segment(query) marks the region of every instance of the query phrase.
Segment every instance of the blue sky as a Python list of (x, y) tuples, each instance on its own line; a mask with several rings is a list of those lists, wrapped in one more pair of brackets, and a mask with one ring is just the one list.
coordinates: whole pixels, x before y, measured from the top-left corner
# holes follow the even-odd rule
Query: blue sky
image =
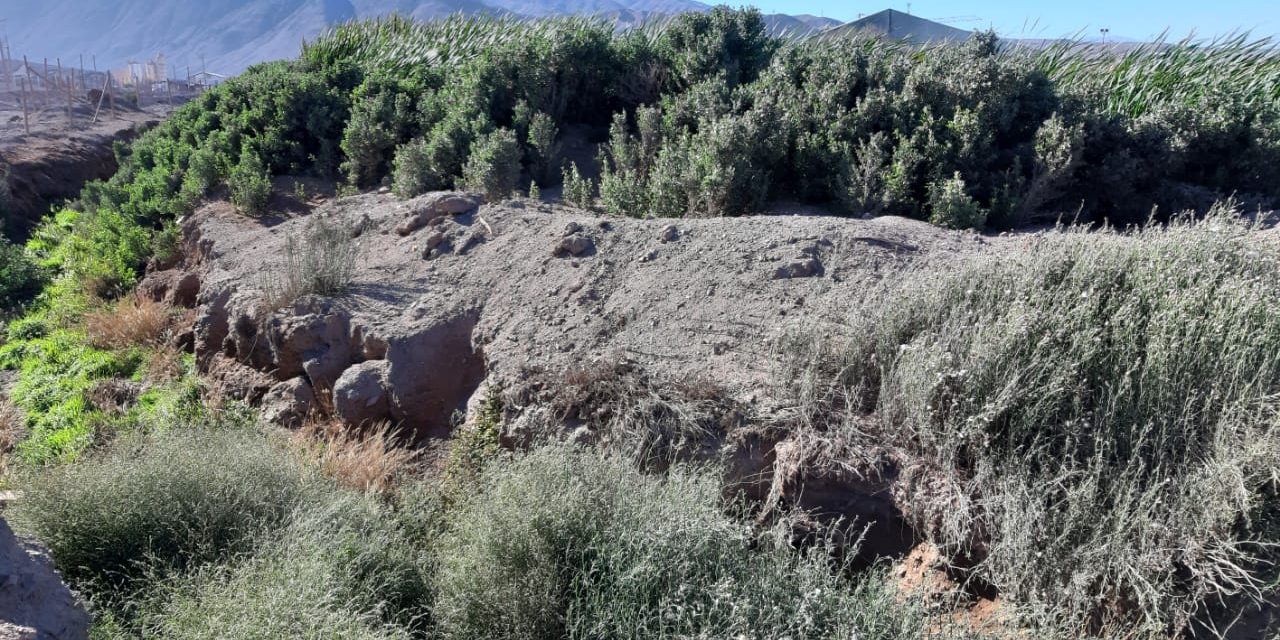
[[(1246, 29), (1259, 36), (1280, 36), (1280, 0), (1218, 0), (1211, 2), (1184, 0), (1169, 0), (1160, 3), (1119, 0), (1073, 0), (1069, 2), (1040, 3), (1006, 0), (913, 0), (909, 6), (912, 14), (968, 29), (993, 27), (1003, 35), (1013, 37), (1056, 37), (1080, 33), (1095, 38), (1102, 27), (1109, 28), (1113, 36), (1146, 39), (1167, 29), (1177, 38), (1193, 33), (1205, 37)], [(907, 11), (908, 2), (895, 0), (869, 1), (809, 0), (795, 1), (757, 0), (750, 3), (767, 12), (807, 13), (845, 20), (855, 20), (859, 15), (890, 8)]]

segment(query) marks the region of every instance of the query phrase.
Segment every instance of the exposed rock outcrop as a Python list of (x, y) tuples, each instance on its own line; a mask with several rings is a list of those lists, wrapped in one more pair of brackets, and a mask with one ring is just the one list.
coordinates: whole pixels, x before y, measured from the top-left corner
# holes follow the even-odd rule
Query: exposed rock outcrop
[(38, 548), (19, 540), (4, 521), (0, 518), (0, 639), (12, 638), (27, 640), (83, 640), (88, 638), (89, 616), (73, 594), (61, 580), (47, 556)]
[(317, 408), (316, 399), (312, 385), (305, 377), (299, 376), (273, 386), (262, 399), (263, 420), (289, 428), (299, 428)]
[(0, 141), (0, 193), (5, 194), (0, 206), (0, 227), (10, 239), (23, 240), (55, 203), (77, 197), (86, 181), (107, 179), (117, 171), (113, 142), (126, 142), (136, 138), (142, 129), (158, 123), (158, 115), (139, 112), (127, 112), (121, 117), (103, 121), (94, 126), (72, 131), (44, 131)]
[(347, 423), (355, 425), (366, 425), (386, 420), (390, 417), (390, 405), (387, 387), (388, 363), (384, 360), (373, 360), (357, 364), (347, 368), (335, 385), (333, 392), (334, 412)]

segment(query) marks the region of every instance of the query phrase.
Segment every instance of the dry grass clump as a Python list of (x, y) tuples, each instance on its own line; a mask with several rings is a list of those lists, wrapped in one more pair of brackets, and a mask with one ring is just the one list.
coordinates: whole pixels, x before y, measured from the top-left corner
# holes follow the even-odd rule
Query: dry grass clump
[(159, 343), (174, 316), (172, 306), (137, 294), (125, 297), (104, 309), (87, 314), (83, 323), (91, 345), (101, 349), (120, 349), (142, 345), (153, 345)]
[(1126, 233), (1073, 230), (1036, 239), (1025, 251), (989, 257), (947, 272), (920, 274), (857, 311), (849, 339), (835, 346), (827, 338), (789, 374), (809, 423), (861, 448), (886, 448), (901, 457), (903, 507), (932, 542), (1039, 621), (1089, 632), (1103, 629), (1175, 635), (1197, 629), (1221, 603), (1259, 600), (1273, 589), (1264, 554), (1280, 541), (1272, 506), (1280, 473), (1280, 390), (1280, 253), (1254, 236), (1233, 211), (1223, 208), (1202, 222), (1179, 221)]
[(360, 245), (355, 231), (328, 219), (316, 218), (308, 223), (301, 235), (289, 235), (284, 249), (284, 261), (278, 272), (270, 273), (264, 294), (268, 308), (277, 309), (286, 306), (305, 295), (337, 296), (343, 293), (352, 285), (360, 253)]
[(512, 420), (511, 430), (518, 434), (518, 443), (528, 447), (540, 437), (561, 433), (566, 429), (587, 431), (592, 442), (627, 454), (637, 461), (656, 464), (660, 467), (675, 461), (712, 457), (722, 435), (745, 422), (748, 410), (730, 397), (724, 389), (707, 380), (657, 381), (636, 365), (617, 359), (605, 359), (557, 373), (537, 372), (527, 375), (523, 385), (507, 395), (506, 406), (529, 408)]
[(402, 430), (386, 422), (362, 429), (355, 429), (335, 420), (315, 420), (307, 423), (296, 435), (316, 458), (321, 469), (344, 486), (364, 492), (389, 493), (399, 486), (400, 481), (412, 472), (421, 452), (410, 447), (411, 443)]
[(157, 346), (150, 352), (145, 363), (144, 376), (148, 382), (160, 384), (178, 380), (184, 374), (183, 351), (171, 344), (167, 343)]

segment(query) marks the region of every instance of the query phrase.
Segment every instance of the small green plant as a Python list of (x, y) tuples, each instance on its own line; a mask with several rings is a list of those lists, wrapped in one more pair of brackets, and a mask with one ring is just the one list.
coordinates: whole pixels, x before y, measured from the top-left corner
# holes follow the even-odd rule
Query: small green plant
[(206, 146), (193, 151), (188, 161), (187, 169), (183, 176), (180, 195), (187, 206), (194, 206), (215, 186), (220, 183), (224, 175), (218, 154)]
[(544, 113), (538, 112), (530, 116), (528, 127), (527, 143), (530, 149), (530, 173), (534, 181), (546, 185), (556, 178), (556, 170), (560, 153), (560, 144), (557, 140), (558, 129), (551, 117)]
[(531, 182), (528, 191), (528, 198), (532, 200), (539, 201), (541, 200), (541, 191), (536, 182)]
[(392, 188), (400, 198), (410, 198), (430, 190), (439, 184), (432, 174), (429, 144), (425, 138), (419, 138), (402, 145), (397, 149), (393, 163), (392, 176)]
[(592, 181), (582, 176), (579, 171), (576, 163), (571, 163), (563, 172), (563, 200), (581, 209), (588, 210), (594, 208), (594, 194), (595, 188)]
[(176, 221), (166, 221), (162, 227), (154, 232), (151, 239), (151, 255), (156, 264), (167, 267), (177, 263), (182, 258), (182, 232)]
[(449, 454), (444, 473), (445, 486), (455, 492), (464, 491), (473, 484), (486, 465), (497, 458), (502, 452), (501, 439), (504, 407), (500, 391), (496, 389), (489, 389), (473, 423), (457, 429), (449, 450)]
[(952, 178), (934, 183), (930, 189), (929, 207), (931, 212), (930, 223), (953, 229), (980, 229), (985, 223), (987, 214), (978, 203), (968, 195), (965, 183), (958, 172)]
[(228, 179), (228, 184), (232, 203), (236, 205), (243, 214), (252, 217), (261, 217), (267, 213), (272, 190), (271, 179), (258, 153), (246, 150), (242, 155), (240, 162), (233, 168)]
[(358, 239), (351, 229), (339, 225), (329, 219), (317, 217), (308, 222), (300, 237), (296, 234), (287, 235), (284, 251), (284, 261), (278, 272), (272, 274), (264, 293), (269, 307), (279, 308), (289, 304), (304, 295), (336, 296), (346, 292), (353, 282), (360, 257), (361, 248)]
[(465, 188), (482, 192), (491, 201), (501, 200), (514, 192), (520, 175), (520, 148), (513, 131), (509, 129), (498, 129), (477, 139), (472, 147), (470, 155), (463, 169), (462, 182)]
[(36, 295), (44, 284), (45, 278), (41, 270), (20, 247), (10, 244), (6, 238), (0, 235), (0, 314), (28, 301)]

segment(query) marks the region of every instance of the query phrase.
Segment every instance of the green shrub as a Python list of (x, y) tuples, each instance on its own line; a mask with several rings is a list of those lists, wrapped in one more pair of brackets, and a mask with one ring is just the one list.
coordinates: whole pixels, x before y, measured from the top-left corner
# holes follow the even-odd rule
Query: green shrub
[(964, 181), (958, 172), (952, 178), (936, 182), (931, 185), (929, 204), (931, 212), (930, 222), (936, 225), (954, 229), (980, 229), (984, 225), (987, 214), (975, 200), (968, 195)]
[(344, 132), (341, 145), (347, 159), (343, 166), (349, 182), (356, 187), (365, 187), (376, 184), (381, 177), (386, 157), (395, 144), (395, 138), (382, 116), (379, 102), (369, 97), (353, 106), (351, 118)]
[(706, 13), (690, 12), (681, 14), (660, 32), (656, 48), (671, 73), (669, 85), (682, 89), (719, 74), (729, 87), (752, 82), (767, 64), (779, 41), (769, 37), (762, 15), (757, 9), (735, 11), (725, 6), (718, 6)]
[(908, 509), (925, 534), (954, 557), (980, 561), (973, 572), (1010, 601), (1070, 627), (1088, 620), (1120, 630), (1182, 631), (1219, 603), (1274, 592), (1263, 550), (1280, 541), (1272, 511), (1280, 449), (1276, 399), (1280, 386), (1280, 296), (1270, 284), (1280, 275), (1280, 254), (1238, 221), (1238, 211), (1222, 210), (1200, 224), (1182, 221), (1129, 233), (1077, 231), (1035, 239), (1027, 249), (974, 260), (971, 264), (913, 275), (857, 312), (847, 348), (816, 357), (818, 368), (791, 376), (828, 401), (810, 403), (812, 418), (849, 438), (851, 448), (902, 450), (912, 492)]
[(108, 451), (73, 465), (54, 465), (35, 469), (21, 481), (26, 496), (13, 512), (14, 521), (43, 541), (64, 578), (104, 600), (125, 597), (149, 581), (250, 549), (258, 535), (283, 527), (291, 513), (324, 486), (285, 451), (264, 441), (263, 436), (242, 430), (174, 430), (146, 437), (121, 439)]
[(432, 179), (432, 174), (428, 142), (425, 138), (417, 138), (398, 147), (395, 153), (392, 174), (392, 187), (395, 193), (402, 198), (410, 198), (426, 192), (440, 185), (437, 181)]
[(662, 111), (656, 107), (641, 107), (635, 114), (637, 132), (634, 137), (629, 133), (626, 114), (615, 114), (610, 130), (609, 143), (602, 148), (600, 163), (602, 171), (600, 185), (600, 195), (603, 208), (608, 211), (634, 217), (643, 217), (650, 214), (652, 196), (649, 190), (649, 179), (662, 144)]
[(410, 638), (429, 625), (432, 593), (429, 554), (401, 532), (395, 515), (373, 497), (344, 496), (294, 512), (292, 522), (248, 559), (228, 566), (208, 566), (170, 587), (162, 604), (142, 617), (143, 636), (169, 639), (262, 638)]
[(351, 229), (340, 225), (329, 219), (317, 217), (308, 222), (301, 235), (291, 234), (287, 236), (284, 251), (284, 261), (279, 270), (268, 278), (265, 294), (271, 306), (277, 308), (288, 305), (304, 295), (336, 296), (345, 293), (353, 283), (361, 252), (361, 248), (356, 233)]
[(716, 476), (678, 468), (665, 478), (644, 475), (619, 458), (553, 447), (487, 468), (478, 491), (460, 504), (439, 547), (438, 592), (435, 613), (441, 638), (552, 638), (813, 637), (902, 638), (922, 634), (923, 617), (902, 604), (872, 576), (856, 587), (833, 574), (825, 557), (798, 555), (783, 543), (755, 536), (748, 527), (725, 515)]
[(465, 188), (481, 192), (491, 201), (496, 201), (509, 196), (515, 191), (520, 175), (520, 148), (514, 132), (504, 128), (482, 136), (473, 144), (469, 158), (463, 170), (462, 180)]
[(181, 187), (181, 195), (188, 206), (192, 207), (214, 187), (221, 182), (224, 173), (218, 154), (209, 148), (200, 148), (191, 154)]
[(8, 240), (0, 235), (0, 315), (4, 311), (27, 302), (37, 294), (44, 282), (44, 275), (25, 253), (22, 248), (10, 244)]
[(558, 129), (553, 119), (543, 112), (530, 112), (526, 103), (517, 105), (516, 122), (526, 130), (525, 141), (528, 147), (529, 172), (535, 184), (549, 185), (556, 177), (561, 144), (557, 141)]
[(228, 180), (231, 200), (243, 214), (253, 217), (260, 217), (268, 213), (268, 207), (272, 191), (271, 179), (261, 159), (256, 153), (246, 150), (242, 155), (240, 162), (231, 170)]
[(474, 140), (484, 128), (483, 121), (461, 110), (453, 110), (431, 130), (426, 139), (426, 145), (424, 151), (425, 163), (421, 164), (424, 173), (418, 174), (425, 191), (451, 188), (462, 173)]
[(594, 188), (593, 182), (580, 174), (576, 163), (572, 163), (564, 169), (562, 179), (563, 184), (562, 191), (562, 199), (572, 205), (584, 210), (590, 210), (594, 208), (595, 201)]

